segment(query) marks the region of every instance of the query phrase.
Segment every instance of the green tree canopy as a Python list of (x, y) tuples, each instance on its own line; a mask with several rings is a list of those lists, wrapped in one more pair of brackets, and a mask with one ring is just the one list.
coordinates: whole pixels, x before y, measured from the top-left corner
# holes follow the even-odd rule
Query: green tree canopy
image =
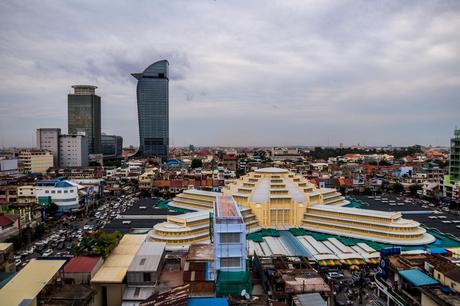
[(194, 169), (202, 167), (203, 164), (201, 160), (200, 159), (196, 159), (196, 158), (192, 160), (191, 164), (191, 168)]
[(118, 244), (122, 236), (122, 234), (118, 231), (110, 233), (103, 231), (97, 231), (97, 232), (85, 235), (81, 241), (81, 242), (72, 246), (72, 252), (74, 255), (97, 256), (103, 256), (105, 259), (110, 253)]

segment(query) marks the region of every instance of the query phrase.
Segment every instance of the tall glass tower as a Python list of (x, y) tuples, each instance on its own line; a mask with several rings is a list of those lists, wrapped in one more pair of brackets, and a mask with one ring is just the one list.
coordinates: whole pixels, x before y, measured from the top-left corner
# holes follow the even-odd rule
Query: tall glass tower
[(132, 75), (138, 80), (137, 89), (137, 101), (138, 111), (139, 133), (140, 140), (139, 153), (143, 156), (154, 156), (161, 157), (162, 161), (167, 161), (169, 138), (169, 64), (167, 60), (162, 60), (154, 63), (145, 69), (143, 73), (133, 73)]
[(75, 85), (71, 87), (74, 89), (74, 93), (68, 94), (68, 133), (73, 134), (84, 133), (88, 142), (88, 154), (95, 154), (102, 153), (101, 146), (101, 98), (95, 94), (96, 86), (88, 85)]

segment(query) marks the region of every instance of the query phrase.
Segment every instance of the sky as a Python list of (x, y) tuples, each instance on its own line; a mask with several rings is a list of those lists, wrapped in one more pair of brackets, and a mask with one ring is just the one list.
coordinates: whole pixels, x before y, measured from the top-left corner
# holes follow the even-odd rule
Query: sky
[(97, 93), (102, 97), (102, 132), (124, 136), (124, 145), (138, 145), (136, 81), (130, 74), (141, 72), (153, 62), (166, 58), (170, 64), (170, 146), (223, 146), (359, 145), (447, 145), (455, 127), (460, 125), (460, 1), (346, 1), (246, 1), (115, 1), (14, 1), (2, 0), (0, 4), (0, 147), (35, 145), (35, 129), (43, 127), (59, 127), (67, 133), (67, 95), (74, 84), (90, 84), (98, 86)]

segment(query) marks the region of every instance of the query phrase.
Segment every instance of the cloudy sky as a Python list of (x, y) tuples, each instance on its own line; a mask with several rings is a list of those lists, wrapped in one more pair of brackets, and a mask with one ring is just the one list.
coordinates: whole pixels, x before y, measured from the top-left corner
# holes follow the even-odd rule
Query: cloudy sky
[(95, 84), (103, 104), (102, 122), (103, 132), (124, 136), (125, 144), (138, 144), (136, 97), (136, 80), (129, 74), (143, 71), (150, 63), (166, 58), (170, 63), (170, 144), (174, 146), (189, 145), (336, 145), (340, 144), (393, 145), (429, 144), (446, 145), (456, 125), (460, 126), (460, 1), (265, 1), (42, 1), (4, 1), (0, 1), (0, 147), (34, 145), (35, 129), (41, 127), (60, 127), (67, 133), (67, 96), (72, 84)]

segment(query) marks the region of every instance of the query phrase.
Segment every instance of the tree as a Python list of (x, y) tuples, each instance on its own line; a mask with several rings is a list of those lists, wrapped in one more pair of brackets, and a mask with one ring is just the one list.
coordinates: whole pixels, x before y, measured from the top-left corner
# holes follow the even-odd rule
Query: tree
[(90, 161), (89, 164), (90, 167), (100, 167), (101, 165), (99, 162), (95, 161)]
[(46, 213), (51, 216), (55, 214), (59, 209), (59, 207), (53, 202), (52, 202), (46, 206), (45, 209)]
[(103, 256), (105, 259), (118, 244), (122, 236), (122, 234), (118, 231), (110, 233), (103, 231), (99, 231), (86, 235), (81, 241), (81, 242), (72, 246), (72, 252), (74, 255), (97, 256)]
[(412, 196), (417, 196), (418, 194), (418, 190), (420, 190), (423, 188), (420, 185), (416, 184), (409, 186), (410, 194)]
[(404, 188), (402, 184), (398, 182), (397, 182), (393, 184), (392, 183), (391, 189), (396, 193), (400, 193), (404, 191)]
[(191, 163), (191, 168), (194, 169), (202, 167), (203, 164), (201, 160), (199, 159), (193, 159)]

